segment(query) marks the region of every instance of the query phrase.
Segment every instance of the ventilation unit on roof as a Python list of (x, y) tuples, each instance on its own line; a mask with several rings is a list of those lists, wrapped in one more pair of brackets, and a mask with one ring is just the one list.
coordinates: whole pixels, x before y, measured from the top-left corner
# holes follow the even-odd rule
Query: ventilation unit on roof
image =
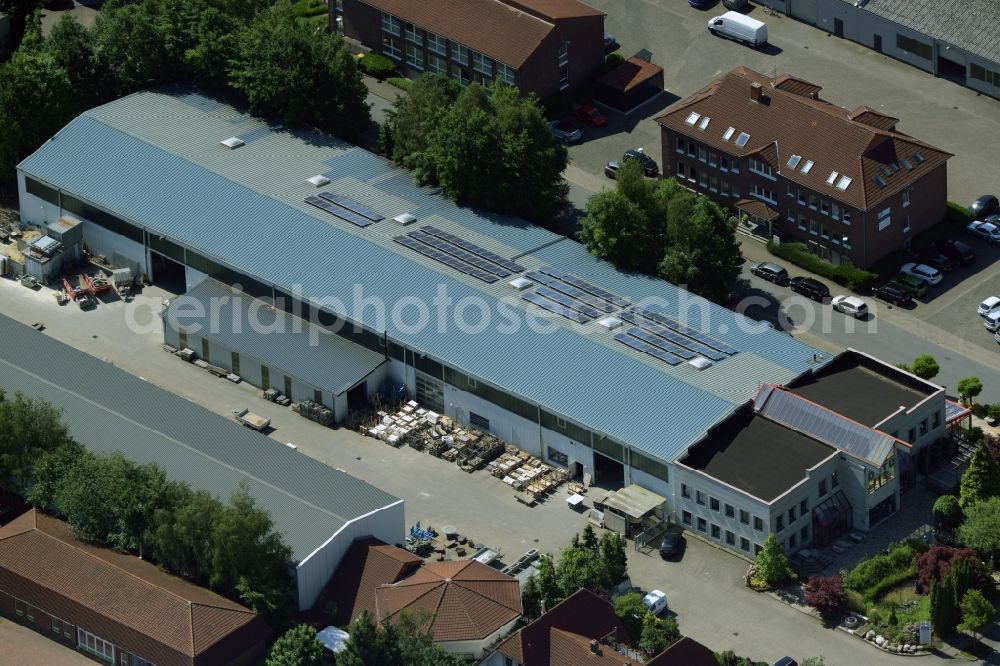
[(724, 141), (729, 141), (732, 136), (735, 132), (735, 128), (733, 127), (729, 127), (726, 131), (723, 136)]
[(699, 356), (688, 361), (687, 363), (694, 368), (698, 370), (703, 370), (713, 365), (712, 361), (707, 358)]
[(701, 116), (698, 112), (691, 112), (687, 117), (685, 122), (690, 125), (695, 125)]
[(241, 138), (235, 137), (230, 137), (220, 142), (223, 146), (231, 150), (238, 148), (246, 144)]
[(597, 323), (604, 328), (608, 330), (612, 330), (621, 326), (623, 322), (618, 318), (613, 316), (609, 316), (599, 320)]
[(407, 213), (403, 213), (392, 218), (394, 222), (395, 222), (403, 226), (409, 225), (415, 222), (417, 218), (411, 214)]
[(523, 277), (517, 277), (507, 283), (519, 291), (522, 291), (532, 286), (533, 282)]
[(330, 183), (330, 179), (322, 175), (317, 175), (307, 179), (308, 183), (316, 187), (324, 186)]

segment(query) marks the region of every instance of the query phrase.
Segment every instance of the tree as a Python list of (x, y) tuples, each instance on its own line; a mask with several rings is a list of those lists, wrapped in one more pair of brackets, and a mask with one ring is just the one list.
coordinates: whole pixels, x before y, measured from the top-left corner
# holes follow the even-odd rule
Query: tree
[(970, 548), (957, 549), (945, 546), (935, 545), (917, 556), (916, 560), (917, 568), (917, 576), (916, 591), (921, 594), (930, 587), (932, 580), (942, 581), (950, 572), (955, 563), (965, 560), (968, 564), (971, 570), (975, 571), (981, 566), (975, 552)]
[(598, 552), (600, 559), (600, 574), (598, 584), (607, 589), (613, 588), (628, 577), (628, 569), (625, 538), (620, 533), (608, 531), (602, 534), (598, 545), (599, 549), (591, 547), (587, 535), (587, 528), (593, 536), (593, 531), (588, 524), (584, 532), (584, 547), (593, 552)]
[(978, 642), (978, 632), (993, 620), (997, 610), (983, 595), (979, 590), (969, 589), (962, 598), (961, 604), (962, 622), (958, 627), (964, 631), (972, 631), (974, 640)]
[(368, 126), (370, 119), (366, 98), (367, 94), (355, 61), (339, 33), (316, 31), (298, 20), (288, 0), (278, 0), (270, 10), (260, 12), (238, 36), (235, 55), (228, 69), (231, 87), (240, 92), (247, 98), (252, 112), (267, 116), (275, 116), (288, 126), (312, 126), (348, 138), (354, 137)]
[(786, 556), (773, 531), (766, 538), (761, 550), (756, 559), (756, 577), (769, 586), (780, 585), (791, 578), (792, 572)]
[(157, 27), (159, 22), (154, 3), (149, 1), (137, 3), (114, 2), (106, 4), (98, 14), (93, 28), (98, 70), (107, 73), (115, 96), (124, 96), (150, 86), (164, 78), (171, 70), (163, 36)]
[(556, 569), (552, 556), (548, 554), (544, 554), (538, 559), (537, 574), (537, 579), (541, 601), (544, 605), (544, 610), (549, 610), (564, 599)]
[(606, 535), (615, 534), (610, 532), (605, 532), (599, 540), (592, 525), (588, 523), (580, 534), (579, 546), (597, 555), (601, 554)]
[(338, 654), (337, 659), (338, 666), (367, 666), (371, 664), (393, 664), (392, 659), (398, 658), (398, 654), (390, 654), (391, 650), (385, 643), (384, 636), (371, 616), (367, 611), (362, 611), (351, 624), (348, 630), (349, 635), (344, 651)]
[(670, 204), (673, 209), (677, 202), (692, 201), (690, 206), (684, 206), (689, 212), (681, 221), (668, 216), (668, 247), (658, 267), (658, 272), (661, 277), (694, 293), (715, 302), (723, 302), (729, 294), (736, 279), (739, 275), (743, 259), (739, 244), (735, 238), (736, 220), (718, 204), (703, 196), (692, 197), (685, 194), (673, 199)]
[(600, 577), (601, 562), (594, 554), (584, 549), (570, 546), (562, 551), (557, 568), (557, 574), (563, 598), (568, 597), (580, 589), (593, 587)]
[(526, 580), (522, 588), (522, 613), (526, 619), (532, 620), (538, 617), (541, 612), (541, 593), (537, 579), (533, 573)]
[(1000, 465), (993, 459), (988, 450), (985, 442), (980, 442), (970, 461), (969, 466), (963, 474), (961, 479), (959, 501), (963, 510), (968, 510), (972, 505), (1000, 495)]
[(34, 400), (18, 393), (11, 399), (0, 387), (0, 422), (3, 426), (0, 430), (0, 486), (16, 492), (21, 492), (30, 485), (33, 464), (44, 452), (51, 452), (72, 443), (68, 430), (61, 420), (59, 412), (47, 402)]
[(681, 638), (676, 621), (672, 618), (662, 621), (650, 611), (647, 611), (643, 617), (641, 635), (638, 647), (651, 656), (658, 654)]
[(189, 578), (202, 585), (207, 585), (212, 571), (211, 557), (215, 529), (226, 510), (225, 505), (215, 496), (204, 490), (193, 491), (179, 484), (173, 484), (170, 489), (175, 498), (155, 512), (148, 536), (149, 548), (152, 558), (166, 568)]
[(66, 72), (71, 86), (74, 91), (79, 109), (86, 109), (101, 102), (101, 80), (97, 68), (97, 56), (92, 32), (83, 26), (70, 14), (64, 14), (53, 27), (44, 44), (45, 51), (52, 56), (55, 63)]
[(10, 20), (10, 28), (8, 48), (14, 52), (20, 45), (24, 36), (28, 22), (30, 16), (42, 6), (42, 0), (0, 0), (0, 15), (7, 15)]
[(317, 666), (328, 662), (325, 647), (316, 638), (316, 628), (302, 624), (291, 628), (282, 635), (273, 645), (268, 655), (266, 662), (266, 666)]
[(958, 530), (958, 536), (962, 543), (975, 549), (984, 558), (993, 558), (1000, 555), (1000, 497), (993, 497), (985, 501), (974, 503), (967, 509), (965, 521)]
[(348, 628), (349, 636), (345, 651), (337, 655), (336, 662), (339, 666), (369, 666), (375, 664), (382, 666), (460, 666), (465, 663), (458, 655), (449, 654), (436, 644), (426, 628), (429, 624), (429, 616), (414, 615), (404, 612), (397, 615), (394, 622), (385, 621), (378, 626), (367, 612), (363, 611)]
[(70, 440), (51, 451), (46, 451), (41, 454), (34, 464), (32, 470), (32, 483), (25, 497), (30, 504), (42, 510), (49, 510), (54, 508), (55, 498), (65, 476), (68, 472), (86, 452), (85, 448), (77, 442)]
[[(595, 194), (586, 204), (586, 214), (580, 222), (580, 238), (594, 255), (607, 260), (623, 270), (630, 271), (652, 272), (659, 257), (647, 242), (652, 224), (648, 213), (618, 190)], [(632, 166), (627, 161), (623, 169)], [(638, 170), (638, 164), (633, 167)]]
[(957, 387), (958, 394), (966, 404), (970, 404), (974, 398), (980, 394), (983, 388), (981, 381), (976, 377), (968, 377), (959, 381)]
[(721, 653), (715, 653), (715, 657), (720, 666), (768, 666), (767, 662), (756, 662), (746, 657), (738, 656), (731, 649)]
[(957, 497), (953, 495), (943, 495), (935, 501), (932, 511), (934, 519), (936, 525), (954, 528), (961, 524), (963, 519), (963, 514), (961, 506)]
[(928, 354), (924, 354), (915, 359), (911, 367), (911, 372), (922, 379), (929, 380), (936, 376), (939, 372), (940, 368), (934, 357)]
[(462, 91), (461, 85), (455, 78), (425, 74), (413, 80), (406, 94), (398, 95), (393, 109), (388, 111), (383, 126), (392, 137), (390, 149), (383, 154), (395, 162), (415, 171), (415, 177), (421, 182), (436, 180), (433, 164), (425, 160), (434, 128), (441, 122)]
[(805, 587), (805, 599), (808, 604), (819, 611), (826, 620), (834, 619), (840, 616), (844, 610), (845, 600), (843, 588), (843, 581), (839, 573), (825, 577), (813, 577), (809, 579)]
[(633, 645), (638, 644), (641, 638), (645, 617), (648, 609), (643, 600), (643, 595), (637, 592), (631, 592), (618, 596), (613, 601), (613, 606), (616, 616), (621, 620), (627, 631)]

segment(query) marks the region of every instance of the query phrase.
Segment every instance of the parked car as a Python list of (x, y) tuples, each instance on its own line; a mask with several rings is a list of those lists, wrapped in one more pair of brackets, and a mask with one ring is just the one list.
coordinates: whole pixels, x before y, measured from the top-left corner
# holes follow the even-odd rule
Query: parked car
[(831, 300), (831, 304), (834, 309), (859, 319), (867, 316), (868, 312), (867, 304), (861, 299), (855, 296), (841, 295), (837, 295)]
[(1000, 200), (994, 195), (983, 195), (978, 198), (969, 206), (969, 210), (974, 219), (982, 219), (986, 216), (997, 211), (1000, 207)]
[(901, 273), (914, 276), (924, 281), (929, 285), (938, 285), (943, 279), (943, 274), (938, 270), (924, 264), (914, 263), (907, 263), (902, 266), (900, 270)]
[(790, 657), (786, 656), (774, 662), (772, 666), (798, 666), (798, 662)]
[(722, 15), (714, 17), (708, 21), (708, 29), (712, 34), (732, 39), (753, 47), (760, 47), (766, 45), (768, 38), (767, 24), (735, 11), (729, 11)]
[(996, 296), (991, 296), (984, 300), (978, 307), (977, 311), (979, 315), (984, 317), (1000, 310), (1000, 297)]
[(723, 0), (723, 6), (727, 9), (736, 11), (740, 11), (746, 9), (749, 5), (749, 0)]
[(994, 332), (1000, 330), (1000, 311), (996, 311), (984, 317), (984, 325), (989, 331)]
[(647, 608), (656, 615), (661, 614), (667, 607), (667, 598), (664, 592), (655, 589), (645, 594), (643, 600), (643, 601)]
[(944, 273), (951, 272), (955, 267), (955, 262), (943, 253), (936, 250), (930, 249), (920, 255), (920, 262), (936, 269)]
[(966, 226), (967, 231), (993, 244), (1000, 244), (1000, 226), (992, 222), (982, 221), (973, 221)]
[(638, 161), (642, 168), (645, 175), (650, 177), (654, 177), (659, 173), (659, 169), (658, 165), (654, 159), (645, 154), (642, 148), (631, 149), (625, 152), (622, 158), (622, 162), (633, 160)]
[(927, 290), (927, 283), (921, 278), (908, 274), (900, 273), (891, 281), (915, 296), (921, 296), (925, 294)]
[(608, 33), (605, 33), (603, 41), (604, 45), (605, 53), (610, 53), (615, 51), (619, 49), (620, 45), (612, 34)]
[(711, 4), (713, 0), (688, 0), (690, 6), (700, 9), (707, 8)]
[(975, 253), (972, 247), (962, 241), (947, 239), (938, 242), (933, 248), (943, 254), (956, 263), (963, 264), (972, 263), (975, 259)]
[(790, 286), (793, 291), (809, 298), (820, 302), (824, 302), (829, 298), (830, 294), (829, 288), (823, 283), (819, 281), (808, 277), (798, 276), (790, 280)]
[(787, 270), (783, 267), (777, 264), (770, 262), (762, 262), (751, 265), (750, 272), (754, 275), (778, 285), (783, 285), (789, 283), (789, 276)]
[(607, 123), (607, 117), (600, 112), (594, 104), (586, 104), (576, 109), (574, 114), (577, 119), (586, 124), (596, 127), (601, 127)]
[(568, 120), (557, 120), (549, 122), (550, 130), (554, 138), (564, 143), (574, 143), (582, 140), (582, 134), (581, 130)]
[(604, 168), (604, 173), (607, 177), (615, 180), (617, 176), (617, 172), (620, 167), (620, 163), (614, 160), (608, 162)]
[(659, 548), (659, 554), (662, 559), (670, 559), (676, 556), (680, 553), (683, 546), (683, 536), (677, 532), (669, 531), (662, 536)]
[(873, 288), (873, 297), (898, 306), (909, 306), (912, 302), (912, 294), (898, 285), (890, 282)]

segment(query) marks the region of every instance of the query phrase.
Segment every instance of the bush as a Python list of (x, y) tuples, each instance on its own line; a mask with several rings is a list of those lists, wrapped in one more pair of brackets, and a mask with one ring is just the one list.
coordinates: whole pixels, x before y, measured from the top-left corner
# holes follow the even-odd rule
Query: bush
[(820, 612), (824, 619), (836, 619), (842, 614), (845, 608), (845, 600), (842, 577), (838, 574), (826, 577), (812, 577), (805, 586), (805, 599), (808, 604)]
[(953, 495), (943, 495), (935, 501), (932, 512), (935, 524), (953, 528), (958, 526), (962, 521), (963, 517), (963, 513), (957, 497)]
[(861, 562), (844, 578), (844, 587), (848, 589), (866, 593), (877, 586), (883, 581), (902, 573), (915, 571), (915, 552), (910, 546), (902, 545), (893, 549), (887, 554), (879, 554)]
[(610, 71), (612, 69), (624, 63), (626, 59), (620, 52), (616, 51), (615, 52), (608, 54), (605, 61), (606, 69)]
[(947, 209), (945, 218), (948, 223), (963, 230), (973, 220), (973, 216), (968, 209), (954, 202), (949, 201), (947, 205)]
[(298, 17), (310, 17), (328, 14), (328, 9), (327, 4), (322, 0), (301, 0), (293, 4), (293, 10)]
[(402, 77), (390, 77), (386, 79), (386, 82), (392, 85), (405, 91), (409, 90), (412, 84), (412, 80)]
[(380, 80), (384, 80), (396, 72), (396, 66), (391, 60), (377, 53), (368, 53), (359, 58), (358, 62), (358, 66), (361, 71), (366, 74)]
[(767, 246), (771, 253), (811, 272), (827, 278), (856, 291), (875, 280), (879, 276), (875, 273), (862, 270), (850, 263), (845, 263), (835, 266), (812, 254), (800, 243), (791, 242), (777, 244), (772, 241)]
[(973, 572), (977, 572), (979, 568), (979, 561), (974, 550), (970, 548), (959, 549), (942, 546), (934, 546), (917, 558), (917, 564), (918, 576), (916, 588), (917, 592), (923, 594), (929, 592), (932, 579), (937, 579), (940, 583), (948, 574), (955, 563), (963, 560), (967, 562)]

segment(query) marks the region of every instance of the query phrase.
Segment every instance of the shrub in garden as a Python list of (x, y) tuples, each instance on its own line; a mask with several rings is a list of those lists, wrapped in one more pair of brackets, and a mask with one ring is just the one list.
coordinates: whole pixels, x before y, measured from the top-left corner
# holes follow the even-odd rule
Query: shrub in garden
[(963, 517), (963, 513), (957, 497), (953, 495), (943, 495), (936, 500), (933, 506), (933, 515), (935, 523), (942, 526), (954, 528), (958, 526), (962, 521)]
[(974, 573), (980, 569), (980, 564), (975, 551), (970, 548), (963, 548), (959, 549), (936, 545), (917, 557), (917, 578), (916, 591), (920, 594), (924, 594), (929, 590), (932, 579), (936, 579), (940, 582), (948, 575), (954, 563), (963, 560), (967, 562)]
[(808, 604), (820, 612), (824, 619), (835, 619), (843, 613), (845, 608), (845, 601), (842, 577), (838, 574), (825, 577), (812, 577), (805, 586), (805, 599)]
[(364, 73), (374, 78), (382, 80), (394, 74), (396, 70), (395, 64), (387, 58), (377, 53), (369, 53), (358, 59), (358, 67)]
[(848, 589), (863, 592), (869, 591), (887, 579), (908, 573), (914, 568), (915, 551), (907, 544), (893, 549), (887, 554), (879, 554), (861, 562), (844, 578), (844, 587)]
[(756, 573), (753, 581), (758, 587), (773, 586), (779, 585), (791, 579), (792, 571), (782, 547), (777, 541), (775, 534), (771, 533), (766, 538), (761, 551), (757, 556), (756, 563)]

